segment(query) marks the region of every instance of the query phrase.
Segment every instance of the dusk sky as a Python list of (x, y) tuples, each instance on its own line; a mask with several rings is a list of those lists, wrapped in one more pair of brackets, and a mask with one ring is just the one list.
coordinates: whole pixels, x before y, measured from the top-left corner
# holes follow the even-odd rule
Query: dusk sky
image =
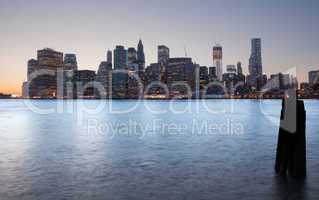
[(0, 39), (0, 92), (20, 94), (22, 82), (26, 79), (27, 63), (28, 59), (36, 57), (36, 51), (45, 47), (49, 47), (65, 53), (76, 53), (80, 69), (88, 69), (97, 70), (100, 61), (105, 60), (107, 48), (113, 50), (116, 45), (120, 44), (127, 47), (136, 46), (139, 38), (143, 39), (147, 64), (157, 61), (157, 45), (163, 44), (169, 47), (171, 52), (171, 57), (185, 56), (185, 46), (188, 55), (197, 63), (201, 65), (212, 66), (212, 47), (217, 43), (223, 46), (224, 59), (223, 64), (235, 64), (239, 61), (243, 62), (244, 72), (248, 71), (248, 60), (250, 52), (250, 39), (254, 37), (262, 37), (263, 69), (266, 74), (282, 72), (293, 67), (297, 67), (299, 81), (307, 80), (307, 71), (319, 68), (319, 0), (188, 0), (130, 0), (122, 1), (92, 0), (88, 1), (80, 0), (57, 0), (53, 1), (37, 0), (0, 0)]

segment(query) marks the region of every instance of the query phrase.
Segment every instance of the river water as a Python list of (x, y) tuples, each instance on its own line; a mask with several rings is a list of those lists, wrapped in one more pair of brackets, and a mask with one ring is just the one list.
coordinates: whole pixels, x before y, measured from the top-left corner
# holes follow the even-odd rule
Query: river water
[(305, 101), (307, 116), (307, 154), (308, 176), (304, 182), (277, 177), (274, 172), (274, 168), (281, 100), (221, 100), (191, 101), (139, 101), (57, 100), (0, 100), (0, 199), (116, 199), (166, 199), (268, 199), (319, 199), (319, 101), (311, 100)]

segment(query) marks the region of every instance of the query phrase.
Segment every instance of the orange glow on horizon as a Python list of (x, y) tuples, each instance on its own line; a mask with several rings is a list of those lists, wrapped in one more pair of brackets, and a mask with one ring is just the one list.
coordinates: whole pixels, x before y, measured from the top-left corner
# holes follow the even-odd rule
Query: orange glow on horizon
[(12, 94), (20, 96), (22, 94), (21, 90), (22, 84), (21, 82), (21, 87), (15, 86), (10, 85), (12, 86), (7, 85), (9, 86), (0, 86), (0, 93), (7, 94)]

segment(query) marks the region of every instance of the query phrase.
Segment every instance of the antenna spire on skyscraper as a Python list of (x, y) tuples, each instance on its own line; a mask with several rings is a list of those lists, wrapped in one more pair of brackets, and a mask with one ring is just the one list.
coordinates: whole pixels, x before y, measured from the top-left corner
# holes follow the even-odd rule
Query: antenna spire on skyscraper
[(186, 45), (184, 45), (185, 57), (187, 57), (187, 52)]

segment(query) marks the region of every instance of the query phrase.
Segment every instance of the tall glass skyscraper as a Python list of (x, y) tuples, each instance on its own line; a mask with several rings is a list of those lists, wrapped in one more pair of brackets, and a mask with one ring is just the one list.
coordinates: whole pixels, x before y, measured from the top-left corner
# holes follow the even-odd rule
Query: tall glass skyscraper
[(257, 88), (259, 90), (262, 86), (264, 84), (263, 81), (263, 75), (262, 62), (261, 43), (261, 39), (259, 38), (253, 38), (251, 41), (251, 54), (249, 60), (249, 75), (250, 73), (249, 80), (249, 85), (250, 85)]
[(116, 46), (116, 47), (114, 51), (114, 69), (126, 69), (127, 65), (127, 52), (124, 47), (125, 46), (121, 46), (120, 45)]
[(114, 51), (114, 67), (115, 71), (113, 71), (112, 76), (112, 94), (113, 98), (119, 98), (121, 99), (126, 97), (127, 93), (127, 89), (128, 75), (126, 71), (117, 71), (120, 70), (127, 70), (127, 63), (128, 65), (127, 59), (128, 61), (127, 51), (124, 47), (119, 45), (118, 47), (117, 45)]
[(223, 73), (222, 56), (223, 58), (222, 47), (223, 46), (217, 45), (213, 47), (213, 59), (214, 67), (216, 67), (216, 70), (217, 80), (222, 81)]

